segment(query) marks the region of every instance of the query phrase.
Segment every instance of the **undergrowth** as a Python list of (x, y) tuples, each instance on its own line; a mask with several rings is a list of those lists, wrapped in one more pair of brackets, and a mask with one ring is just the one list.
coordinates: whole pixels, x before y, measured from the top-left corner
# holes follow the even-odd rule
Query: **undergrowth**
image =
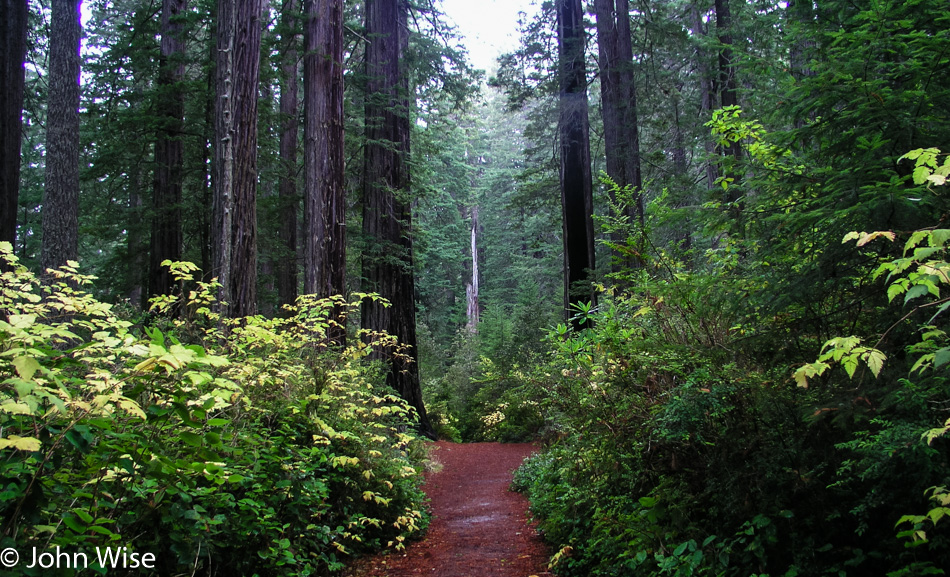
[(227, 322), (216, 312), (215, 285), (194, 280), (195, 265), (169, 262), (182, 294), (154, 299), (147, 323), (134, 324), (82, 289), (91, 282), (72, 262), (58, 270), (46, 285), (18, 263), (8, 243), (0, 243), (0, 254), (5, 266), (0, 282), (0, 505), (2, 516), (1, 548), (18, 550), (22, 563), (0, 575), (76, 575), (76, 564), (27, 567), (33, 552), (85, 554), (91, 574), (106, 574), (113, 569), (97, 565), (97, 551), (126, 547), (125, 566), (142, 575), (321, 575), (341, 569), (349, 556), (388, 547), (397, 548), (427, 525), (421, 506), (421, 443), (412, 435), (412, 410), (381, 386), (365, 360), (369, 347), (362, 343), (341, 350), (327, 346), (326, 333), (336, 306), (353, 310), (359, 302), (303, 297), (279, 318), (250, 317)]

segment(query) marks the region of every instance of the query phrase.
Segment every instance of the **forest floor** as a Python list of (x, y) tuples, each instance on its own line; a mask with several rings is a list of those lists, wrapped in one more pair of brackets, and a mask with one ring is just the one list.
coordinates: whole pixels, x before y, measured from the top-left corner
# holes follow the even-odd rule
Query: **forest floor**
[(433, 517), (427, 533), (421, 541), (411, 543), (404, 552), (391, 552), (360, 560), (347, 573), (349, 577), (407, 577), (421, 575), (437, 577), (510, 577), (549, 576), (547, 569), (548, 550), (527, 518), (528, 503), (525, 497), (509, 490), (513, 470), (535, 449), (534, 445), (487, 443), (461, 444), (439, 442), (431, 445), (432, 472), (426, 474), (424, 489), (430, 500), (430, 507)]

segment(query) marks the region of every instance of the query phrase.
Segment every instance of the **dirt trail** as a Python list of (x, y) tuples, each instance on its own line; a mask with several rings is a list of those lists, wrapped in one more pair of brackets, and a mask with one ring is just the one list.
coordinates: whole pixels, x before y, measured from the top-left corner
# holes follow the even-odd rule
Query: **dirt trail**
[(442, 465), (442, 470), (427, 474), (424, 489), (430, 499), (433, 518), (426, 537), (410, 545), (405, 552), (377, 556), (360, 562), (352, 574), (361, 577), (405, 577), (423, 575), (438, 577), (522, 577), (551, 575), (546, 568), (548, 553), (533, 527), (526, 522), (527, 500), (522, 496), (509, 490), (513, 470), (535, 449), (529, 444), (500, 444), (494, 443), (458, 444), (439, 442), (433, 446), (433, 459)]

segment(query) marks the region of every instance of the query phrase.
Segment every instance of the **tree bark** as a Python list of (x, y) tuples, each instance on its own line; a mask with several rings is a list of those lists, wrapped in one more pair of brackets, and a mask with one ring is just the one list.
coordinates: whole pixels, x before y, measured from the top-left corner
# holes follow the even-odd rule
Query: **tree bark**
[[(698, 45), (694, 53), (700, 78), (700, 108), (701, 116), (704, 121), (711, 119), (711, 113), (715, 106), (715, 82), (707, 60), (707, 53)], [(718, 166), (713, 162), (716, 152), (716, 148), (711, 138), (707, 135), (704, 141), (704, 146), (706, 153), (705, 169), (707, 189), (712, 189), (719, 177)], [(697, 4), (698, 0), (694, 0), (690, 7), (693, 36), (698, 39), (707, 35), (702, 18), (700, 8)]]
[(256, 190), (257, 186), (257, 97), (261, 35), (262, 0), (218, 0), (216, 138), (216, 153), (213, 246), (216, 250), (214, 261), (217, 275), (222, 285), (221, 298), (229, 303), (228, 316), (241, 317), (254, 314), (256, 310), (257, 254)]
[(25, 84), (25, 72), (24, 65), (26, 54), (28, 7), (28, 0), (3, 0), (0, 4), (0, 68), (0, 92), (3, 96), (0, 112), (0, 241), (8, 241), (15, 247), (19, 191), (23, 108)]
[[(346, 266), (343, 74), (343, 0), (306, 0), (305, 56), (304, 60), (305, 140), (304, 258), (305, 262), (304, 291), (324, 298), (345, 293), (345, 270)], [(332, 327), (328, 336), (341, 344), (345, 339), (343, 310), (335, 313), (336, 326)]]
[(297, 188), (298, 95), (298, 36), (296, 32), (298, 0), (284, 0), (281, 18), (283, 33), (283, 48), (280, 83), (280, 115), (283, 122), (280, 135), (279, 154), (281, 161), (281, 174), (279, 179), (278, 192), (280, 210), (279, 241), (284, 253), (277, 266), (277, 288), (279, 305), (294, 304), (297, 298), (298, 273), (297, 260), (298, 193)]
[(479, 216), (478, 205), (471, 208), (471, 218), (472, 222), (471, 233), (471, 243), (470, 247), (471, 255), (471, 277), (466, 286), (466, 294), (467, 306), (466, 310), (467, 324), (467, 329), (472, 333), (477, 332), (480, 314), (479, 303), (479, 269), (478, 262), (479, 258), (478, 243)]
[[(732, 34), (731, 32), (732, 20), (729, 0), (715, 0), (716, 28), (720, 46), (718, 58), (719, 66), (720, 100), (721, 107), (738, 106), (738, 98)], [(741, 157), (742, 151), (740, 142), (732, 142), (720, 152), (725, 156), (731, 156), (737, 160)], [(738, 199), (737, 188), (731, 186), (726, 190), (723, 200), (727, 203), (735, 203)], [(734, 205), (733, 212), (741, 212), (741, 207)]]
[(564, 302), (566, 318), (573, 316), (572, 305), (594, 300), (590, 279), (590, 271), (594, 266), (594, 252), (592, 183), (589, 138), (589, 120), (586, 81), (585, 50), (586, 39), (581, 0), (556, 0), (557, 17), (560, 89), (559, 93), (560, 109), (559, 131), (560, 135), (560, 173), (563, 221), (565, 282)]
[(151, 230), (149, 295), (171, 294), (175, 287), (175, 282), (168, 268), (161, 265), (164, 260), (180, 261), (182, 254), (182, 213), (183, 147), (182, 134), (184, 118), (184, 94), (181, 84), (184, 77), (185, 29), (182, 20), (187, 9), (187, 0), (163, 0), (161, 58), (159, 71), (157, 112), (159, 125), (159, 131), (155, 146), (155, 172), (152, 201), (152, 223)]
[[(621, 188), (631, 186), (636, 192), (636, 202), (628, 208), (627, 214), (633, 222), (638, 222), (641, 236), (645, 226), (645, 209), (643, 199), (637, 106), (637, 94), (634, 73), (629, 8), (629, 0), (594, 0), (596, 15), (606, 162), (607, 175)], [(624, 259), (623, 266), (636, 266), (642, 263), (642, 259)], [(623, 240), (616, 233), (612, 240), (619, 244)]]
[(368, 0), (365, 7), (367, 43), (366, 52), (367, 93), (365, 109), (366, 127), (365, 131), (363, 201), (363, 235), (367, 245), (362, 257), (363, 291), (377, 293), (393, 305), (388, 308), (377, 302), (365, 302), (362, 312), (362, 327), (373, 332), (386, 331), (409, 349), (400, 354), (390, 349), (377, 348), (373, 355), (389, 364), (387, 383), (419, 414), (419, 432), (432, 438), (436, 436), (425, 411), (419, 379), (416, 344), (411, 212), (407, 197), (409, 185), (408, 164), (410, 124), (408, 78), (402, 71), (402, 54), (408, 43), (407, 8), (404, 0)]
[(79, 162), (80, 158), (79, 114), (80, 96), (80, 42), (81, 32), (79, 0), (53, 0), (51, 4), (51, 16), (49, 66), (49, 92), (47, 116), (45, 187), (43, 197), (42, 220), (43, 232), (41, 252), (41, 265), (43, 270), (58, 267), (78, 257)]

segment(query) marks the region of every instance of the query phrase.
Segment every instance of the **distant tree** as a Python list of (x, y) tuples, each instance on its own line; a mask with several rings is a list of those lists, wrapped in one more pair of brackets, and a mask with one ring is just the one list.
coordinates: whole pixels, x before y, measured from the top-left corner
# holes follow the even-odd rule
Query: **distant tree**
[[(695, 66), (698, 73), (698, 79), (700, 100), (699, 105), (702, 121), (708, 121), (713, 109), (717, 108), (716, 83), (712, 66), (709, 61), (710, 56), (701, 42), (697, 42), (694, 54)], [(704, 21), (703, 16), (706, 7), (699, 4), (704, 0), (692, 0), (689, 6), (690, 20), (690, 30), (694, 39), (701, 40), (708, 34)], [(715, 145), (708, 136), (703, 139), (704, 148), (706, 153), (705, 171), (706, 189), (712, 189), (719, 176), (718, 166), (713, 160), (715, 153)]]
[(26, 55), (28, 0), (3, 0), (0, 4), (0, 67), (0, 92), (3, 96), (0, 112), (0, 240), (15, 244), (17, 205), (19, 196), (20, 156), (25, 77), (24, 63)]
[(366, 244), (362, 263), (363, 291), (377, 293), (392, 304), (386, 307), (377, 302), (365, 302), (362, 312), (362, 327), (371, 331), (386, 331), (408, 349), (401, 355), (394, 355), (393, 351), (375, 350), (373, 356), (388, 363), (387, 383), (418, 412), (420, 433), (430, 437), (436, 437), (423, 404), (417, 361), (411, 208), (407, 197), (409, 184), (408, 162), (410, 129), (408, 82), (403, 57), (408, 41), (407, 6), (403, 0), (368, 0), (365, 9), (367, 43), (366, 50), (366, 86), (363, 203), (363, 233)]
[(152, 206), (149, 295), (172, 293), (175, 284), (168, 268), (161, 265), (164, 260), (179, 261), (182, 256), (182, 229), (181, 214), (184, 144), (182, 138), (185, 100), (181, 84), (184, 77), (185, 29), (182, 21), (187, 9), (187, 0), (164, 0), (162, 9), (160, 70), (158, 80), (157, 109), (158, 135), (155, 145), (155, 167)]
[[(605, 153), (607, 174), (620, 188), (631, 186), (638, 191), (636, 204), (630, 207), (629, 216), (639, 222), (642, 231), (645, 221), (645, 212), (642, 191), (643, 186), (640, 161), (639, 126), (637, 112), (637, 93), (634, 75), (632, 42), (630, 25), (629, 0), (595, 0), (594, 4), (596, 16)], [(614, 241), (619, 242), (620, 238), (615, 236)]]
[[(305, 170), (304, 221), (304, 291), (325, 297), (345, 292), (346, 247), (345, 204), (343, 45), (343, 0), (305, 0), (305, 19), (304, 95), (305, 107), (304, 140)], [(337, 329), (331, 337), (340, 341), (346, 333)]]
[(280, 131), (279, 153), (281, 165), (278, 187), (279, 207), (279, 237), (284, 256), (277, 264), (277, 288), (279, 304), (293, 304), (297, 297), (298, 272), (297, 259), (298, 195), (297, 187), (298, 113), (298, 51), (297, 14), (299, 6), (298, 0), (283, 0), (281, 15), (281, 51), (280, 100), (279, 104), (282, 123)]
[(212, 236), (215, 273), (222, 285), (222, 299), (229, 303), (228, 316), (241, 317), (256, 312), (257, 251), (256, 193), (257, 187), (257, 111), (259, 64), (262, 27), (262, 0), (219, 0), (217, 19), (217, 70), (216, 74), (214, 214)]
[(570, 318), (572, 305), (593, 300), (589, 274), (595, 263), (594, 250), (592, 185), (585, 55), (586, 41), (581, 0), (557, 0), (557, 9), (560, 121), (560, 174), (563, 220), (565, 287), (564, 297), (565, 313)]
[[(718, 57), (719, 67), (720, 106), (724, 108), (731, 106), (738, 106), (738, 97), (736, 75), (737, 70), (733, 48), (732, 25), (732, 18), (730, 0), (715, 0), (716, 31), (720, 46)], [(735, 202), (739, 200), (737, 193), (738, 187), (730, 186), (724, 194), (723, 201), (731, 204), (730, 213), (737, 216), (742, 208)], [(737, 160), (741, 157), (742, 151), (740, 142), (731, 142), (720, 151), (723, 155)], [(727, 174), (730, 178), (735, 178), (735, 174)]]
[(41, 253), (41, 265), (43, 270), (60, 266), (78, 257), (79, 166), (80, 154), (79, 110), (80, 100), (80, 0), (52, 0), (51, 5), (51, 18), (49, 52), (49, 93), (47, 111), (46, 154), (46, 172), (42, 208), (42, 221), (43, 233)]

